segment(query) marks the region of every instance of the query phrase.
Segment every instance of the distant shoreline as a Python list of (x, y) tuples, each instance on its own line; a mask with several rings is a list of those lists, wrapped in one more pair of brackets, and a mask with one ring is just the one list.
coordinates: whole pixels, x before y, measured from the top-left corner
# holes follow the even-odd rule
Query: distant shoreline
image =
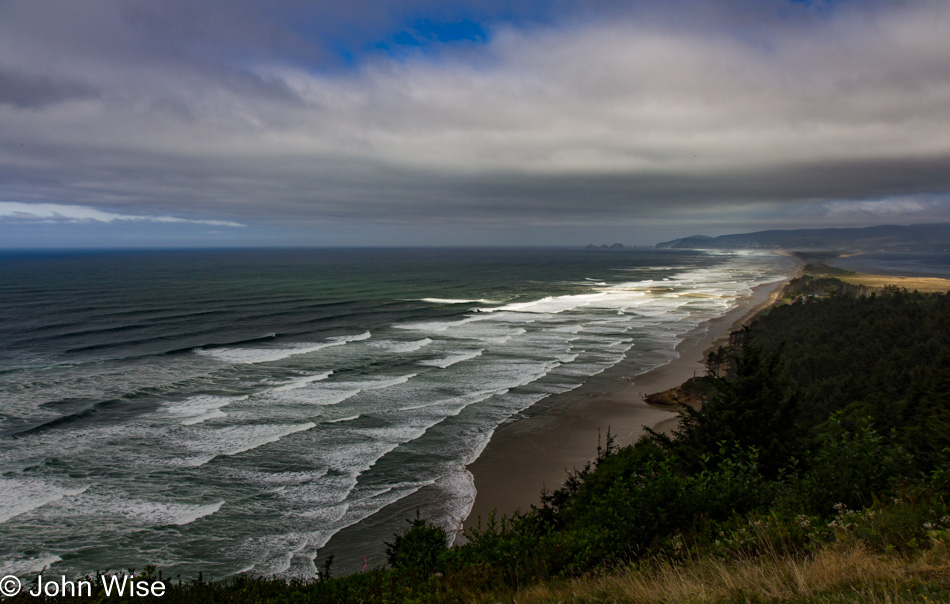
[(560, 487), (571, 469), (579, 469), (596, 456), (599, 434), (602, 443), (609, 428), (618, 445), (632, 444), (645, 432), (644, 426), (663, 431), (675, 428), (679, 413), (645, 403), (642, 399), (647, 395), (678, 386), (695, 375), (703, 375), (705, 354), (710, 348), (721, 343), (736, 329), (765, 307), (774, 302), (789, 278), (754, 288), (752, 295), (724, 315), (703, 323), (688, 333), (676, 348), (680, 356), (668, 363), (639, 375), (632, 375), (637, 370), (629, 358), (593, 377), (573, 391), (548, 397), (536, 405), (528, 417), (503, 425), (497, 429), (483, 452), (468, 468), (474, 478), (476, 494), (473, 506), (464, 523), (465, 528), (476, 526), (480, 516), (484, 525), (489, 512), (496, 510), (499, 516), (519, 510), (524, 511), (539, 503), (542, 489), (552, 490)]

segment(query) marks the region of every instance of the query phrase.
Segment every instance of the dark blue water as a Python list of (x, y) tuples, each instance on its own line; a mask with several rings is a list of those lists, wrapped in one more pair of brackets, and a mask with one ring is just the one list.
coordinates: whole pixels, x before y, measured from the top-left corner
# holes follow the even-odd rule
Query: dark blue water
[(475, 493), (467, 469), (498, 425), (550, 394), (568, 391), (628, 355), (642, 371), (668, 361), (682, 336), (697, 325), (729, 310), (756, 285), (774, 280), (789, 271), (788, 259), (764, 254), (531, 250), (286, 250), (6, 254), (0, 257), (0, 573), (30, 574), (52, 564), (52, 572), (76, 573), (156, 564), (168, 572), (193, 575), (200, 571), (222, 577), (239, 571), (312, 577), (326, 542), (344, 528), (363, 522), (374, 528), (364, 542), (346, 545), (378, 561), (384, 540), (405, 525), (398, 503), (413, 496), (452, 531), (467, 514)]
[(837, 258), (832, 262), (837, 267), (862, 273), (900, 276), (935, 277), (950, 278), (950, 253), (910, 253), (901, 253), (891, 252), (887, 253), (862, 254), (841, 258)]

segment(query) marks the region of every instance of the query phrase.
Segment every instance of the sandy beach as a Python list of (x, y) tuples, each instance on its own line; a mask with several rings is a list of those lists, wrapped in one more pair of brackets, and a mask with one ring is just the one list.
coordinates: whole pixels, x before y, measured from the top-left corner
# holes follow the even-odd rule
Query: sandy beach
[(596, 456), (599, 432), (602, 440), (608, 428), (619, 446), (633, 443), (645, 432), (644, 426), (667, 431), (675, 426), (679, 416), (673, 411), (646, 404), (642, 399), (646, 395), (678, 386), (691, 377), (703, 374), (705, 352), (724, 341), (732, 331), (774, 300), (785, 281), (757, 287), (750, 296), (725, 315), (697, 327), (676, 347), (680, 358), (637, 376), (632, 361), (626, 360), (591, 378), (582, 386), (570, 392), (550, 396), (532, 407), (526, 417), (499, 427), (484, 451), (467, 469), (473, 474), (477, 495), (464, 527), (474, 526), (493, 509), (502, 515), (527, 508), (539, 502), (542, 488), (553, 489), (562, 485), (568, 471), (582, 467)]

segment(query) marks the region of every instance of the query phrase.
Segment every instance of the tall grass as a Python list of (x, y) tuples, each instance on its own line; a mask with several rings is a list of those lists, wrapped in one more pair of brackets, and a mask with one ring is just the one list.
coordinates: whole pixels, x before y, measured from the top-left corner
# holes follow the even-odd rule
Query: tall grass
[(775, 554), (727, 560), (713, 557), (677, 562), (657, 559), (602, 576), (541, 585), (525, 590), (513, 597), (513, 602), (524, 604), (547, 602), (624, 602), (650, 604), (678, 602), (702, 603), (727, 602), (933, 602), (950, 600), (950, 553), (943, 541), (910, 556), (892, 556), (871, 551), (862, 542), (831, 545), (805, 556), (782, 556)]

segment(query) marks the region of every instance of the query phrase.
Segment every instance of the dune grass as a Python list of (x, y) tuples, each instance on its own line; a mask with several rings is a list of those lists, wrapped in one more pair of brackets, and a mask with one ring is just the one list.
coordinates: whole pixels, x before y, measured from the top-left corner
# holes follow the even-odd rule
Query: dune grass
[(853, 273), (846, 275), (840, 275), (836, 277), (849, 284), (877, 288), (891, 286), (928, 293), (937, 292), (950, 292), (950, 279), (923, 277), (907, 277)]
[(696, 603), (792, 602), (796, 603), (845, 602), (950, 602), (950, 554), (944, 542), (906, 557), (870, 552), (861, 542), (847, 545), (835, 544), (808, 556), (783, 556), (772, 554), (750, 558), (726, 560), (706, 556), (685, 562), (654, 560), (617, 572), (595, 577), (538, 585), (518, 593), (511, 600), (517, 604), (564, 603), (632, 603), (655, 604), (675, 602)]

